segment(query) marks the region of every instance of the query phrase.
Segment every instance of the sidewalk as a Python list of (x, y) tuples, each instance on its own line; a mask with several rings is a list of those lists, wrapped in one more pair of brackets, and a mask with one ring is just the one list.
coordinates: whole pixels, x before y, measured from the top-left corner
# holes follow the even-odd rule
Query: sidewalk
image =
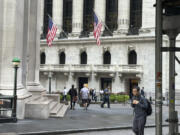
[[(121, 105), (117, 104), (111, 105), (111, 109), (105, 108), (100, 108), (100, 105), (93, 104), (88, 108), (87, 112), (81, 108), (80, 109), (79, 105), (76, 106), (76, 110), (69, 110), (64, 118), (61, 118), (57, 119), (51, 118), (47, 120), (19, 120), (18, 123), (12, 123), (0, 124), (0, 133), (7, 133), (9, 132), (21, 134), (25, 134), (35, 132), (53, 132), (58, 131), (56, 132), (71, 131), (86, 130), (90, 129), (94, 129), (115, 128), (128, 128), (130, 129), (132, 125), (133, 115), (133, 111), (129, 104), (125, 105)], [(148, 116), (147, 125), (154, 125), (155, 118), (153, 113), (149, 118)], [(164, 112), (166, 112), (163, 118), (164, 120), (167, 118), (166, 114), (168, 115), (167, 109), (166, 108), (168, 107), (164, 107)]]
[[(134, 134), (131, 129), (124, 129), (122, 130), (117, 130), (103, 131), (98, 131), (92, 132), (80, 133), (66, 134), (69, 135), (134, 135)], [(144, 134), (147, 135), (155, 135), (155, 128), (145, 128)], [(168, 127), (163, 127), (163, 135), (168, 135)]]

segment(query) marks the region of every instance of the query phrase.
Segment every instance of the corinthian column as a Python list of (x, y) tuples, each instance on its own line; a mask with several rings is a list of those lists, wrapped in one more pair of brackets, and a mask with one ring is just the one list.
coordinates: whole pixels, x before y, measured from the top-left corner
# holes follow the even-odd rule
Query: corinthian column
[(53, 19), (56, 24), (58, 27), (57, 34), (56, 32), (56, 37), (59, 37), (61, 30), (62, 32), (63, 18), (63, 0), (53, 0)]
[(43, 31), (44, 21), (44, 0), (40, 0), (41, 4), (40, 2), (40, 8), (41, 6), (40, 11), (40, 19), (41, 17), (40, 24), (40, 29), (41, 27), (40, 32), (40, 34), (43, 35)]
[[(31, 22), (29, 24), (29, 38), (28, 45), (29, 49), (28, 54), (29, 58), (28, 63), (28, 69), (27, 86), (28, 90), (33, 93), (33, 92), (37, 92), (36, 93), (44, 91), (43, 87), (40, 85), (39, 80), (39, 75), (40, 57), (40, 11), (39, 6), (41, 1), (32, 0), (31, 2), (30, 0), (30, 10), (29, 19)], [(37, 36), (34, 36), (35, 35)]]
[(118, 0), (118, 28), (116, 32), (120, 34), (126, 34), (128, 33), (130, 18), (130, 0)]
[(70, 34), (74, 37), (78, 37), (80, 34), (82, 30), (83, 26), (83, 0), (73, 0), (73, 4), (72, 8), (73, 6), (72, 21), (72, 34)]
[[(100, 20), (104, 23), (105, 23), (106, 11), (106, 0), (95, 0), (95, 7), (94, 8), (95, 12), (99, 19)], [(102, 31), (104, 31), (104, 26), (103, 24)]]

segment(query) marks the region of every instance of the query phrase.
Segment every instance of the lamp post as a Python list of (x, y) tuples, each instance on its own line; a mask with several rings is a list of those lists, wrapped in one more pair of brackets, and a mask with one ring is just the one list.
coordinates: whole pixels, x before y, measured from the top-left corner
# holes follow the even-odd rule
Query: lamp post
[(51, 94), (51, 84), (52, 76), (52, 72), (49, 72), (48, 76), (49, 80), (49, 94)]
[(20, 63), (20, 59), (16, 58), (15, 57), (12, 61), (14, 66), (15, 71), (14, 76), (14, 90), (13, 95), (14, 99), (13, 103), (12, 116), (16, 121), (17, 119), (16, 120), (16, 115), (17, 101), (17, 71)]

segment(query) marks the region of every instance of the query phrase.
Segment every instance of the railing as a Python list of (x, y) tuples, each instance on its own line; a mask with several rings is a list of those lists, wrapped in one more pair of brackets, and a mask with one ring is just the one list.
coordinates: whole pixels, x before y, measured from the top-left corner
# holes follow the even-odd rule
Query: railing
[(115, 72), (116, 70), (116, 65), (113, 65), (105, 64), (103, 65), (94, 65), (94, 68), (93, 68), (95, 72)]
[(92, 70), (92, 66), (87, 64), (73, 64), (75, 65), (71, 65), (70, 69), (72, 70), (70, 71), (79, 72), (91, 72)]
[(107, 64), (101, 65), (97, 65), (81, 64), (71, 64), (73, 65), (68, 64), (62, 65), (64, 64), (55, 64), (51, 65), (40, 65), (40, 71), (44, 71), (61, 72), (70, 72), (68, 71), (77, 72), (93, 72), (91, 71), (98, 72), (106, 72), (111, 73), (115, 72), (124, 73), (143, 73), (143, 66), (141, 65), (111, 65)]
[(46, 64), (42, 64), (41, 66), (40, 64), (40, 71), (47, 71), (60, 72), (69, 72), (69, 67), (70, 69), (69, 65), (63, 64), (48, 64), (50, 65)]
[(141, 65), (119, 65), (118, 71), (122, 73), (143, 73), (143, 66)]

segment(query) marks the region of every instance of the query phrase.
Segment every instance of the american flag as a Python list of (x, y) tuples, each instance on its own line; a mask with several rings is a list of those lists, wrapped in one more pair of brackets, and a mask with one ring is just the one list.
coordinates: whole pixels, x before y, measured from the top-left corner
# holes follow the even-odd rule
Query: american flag
[(48, 46), (52, 46), (52, 42), (54, 38), (56, 35), (57, 27), (53, 22), (51, 18), (49, 16), (48, 30), (47, 36), (46, 37)]
[(97, 45), (100, 45), (101, 44), (100, 40), (101, 30), (102, 26), (102, 22), (98, 20), (98, 18), (94, 12), (94, 31), (93, 32), (95, 40), (96, 38)]

